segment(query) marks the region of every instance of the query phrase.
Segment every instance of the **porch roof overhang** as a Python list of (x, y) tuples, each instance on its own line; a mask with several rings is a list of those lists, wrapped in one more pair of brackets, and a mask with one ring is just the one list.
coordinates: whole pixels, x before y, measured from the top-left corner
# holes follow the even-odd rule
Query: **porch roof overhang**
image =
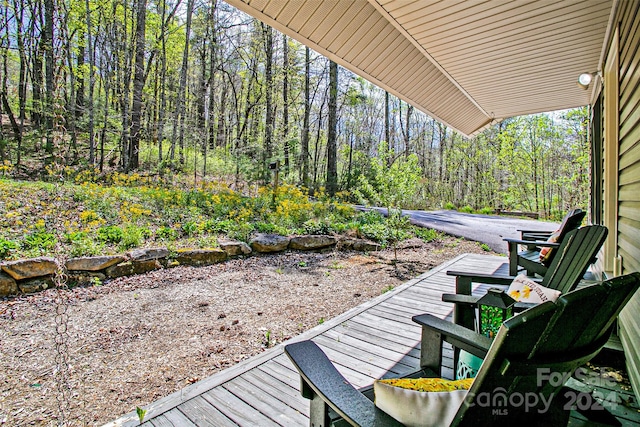
[(319, 0), (224, 0), (229, 4), (268, 24), (384, 89), (466, 136), (473, 136), (488, 126), (508, 117), (584, 106), (590, 103), (595, 83), (586, 90), (576, 84), (580, 73), (599, 71), (617, 0)]

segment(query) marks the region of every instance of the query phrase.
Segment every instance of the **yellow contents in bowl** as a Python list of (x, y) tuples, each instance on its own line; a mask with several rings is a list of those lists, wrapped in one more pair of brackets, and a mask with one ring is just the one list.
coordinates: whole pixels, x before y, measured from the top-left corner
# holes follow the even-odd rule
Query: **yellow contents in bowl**
[(410, 379), (388, 379), (380, 380), (378, 381), (389, 385), (406, 389), (424, 392), (443, 392), (457, 390), (468, 390), (473, 382), (473, 378), (462, 379), (458, 380), (447, 380), (439, 378), (418, 378)]

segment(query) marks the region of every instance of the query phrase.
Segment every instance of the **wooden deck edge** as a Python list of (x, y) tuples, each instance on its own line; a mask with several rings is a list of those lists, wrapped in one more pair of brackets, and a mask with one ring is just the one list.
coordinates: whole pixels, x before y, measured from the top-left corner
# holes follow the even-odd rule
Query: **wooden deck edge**
[[(262, 353), (221, 371), (147, 405), (143, 408), (147, 410), (146, 420), (151, 419), (176, 407), (182, 403), (226, 382), (278, 356), (283, 353), (285, 345), (299, 341), (311, 339), (382, 302), (403, 291), (417, 283), (445, 270), (452, 264), (464, 258), (474, 254), (465, 253), (445, 262), (377, 297), (363, 303), (319, 325), (269, 349)], [(116, 427), (135, 426), (139, 425), (138, 414), (134, 411), (104, 425), (103, 427)]]

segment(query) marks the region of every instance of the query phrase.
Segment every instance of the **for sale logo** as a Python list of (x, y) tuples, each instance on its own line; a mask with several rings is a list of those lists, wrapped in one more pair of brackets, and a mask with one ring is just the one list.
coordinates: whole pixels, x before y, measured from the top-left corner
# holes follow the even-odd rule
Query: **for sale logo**
[[(567, 389), (561, 392), (565, 402), (563, 408), (565, 410), (596, 410), (615, 409), (619, 402), (617, 394), (613, 391), (605, 393), (595, 389), (595, 387), (610, 388), (618, 383), (611, 377), (581, 368), (579, 368), (573, 372), (553, 372), (548, 368), (538, 368), (537, 373), (537, 386), (542, 387), (546, 385), (553, 387), (561, 388), (572, 376), (579, 381), (587, 383), (593, 390), (589, 392)], [(536, 412), (542, 414), (549, 411), (553, 399), (559, 397), (553, 394), (547, 395), (537, 392), (509, 393), (503, 388), (498, 388), (490, 392), (484, 392), (467, 396), (467, 402), (474, 402), (470, 406), (478, 406), (491, 409), (492, 415), (508, 415), (510, 408), (524, 408), (525, 412)]]

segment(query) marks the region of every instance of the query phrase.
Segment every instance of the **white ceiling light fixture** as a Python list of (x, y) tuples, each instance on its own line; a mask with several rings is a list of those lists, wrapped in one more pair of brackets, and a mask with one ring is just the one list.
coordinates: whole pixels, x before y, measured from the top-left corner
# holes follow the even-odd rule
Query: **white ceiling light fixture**
[(580, 74), (578, 78), (577, 83), (581, 88), (586, 90), (595, 78), (600, 74), (599, 71), (595, 71), (597, 72), (589, 73), (584, 73)]

